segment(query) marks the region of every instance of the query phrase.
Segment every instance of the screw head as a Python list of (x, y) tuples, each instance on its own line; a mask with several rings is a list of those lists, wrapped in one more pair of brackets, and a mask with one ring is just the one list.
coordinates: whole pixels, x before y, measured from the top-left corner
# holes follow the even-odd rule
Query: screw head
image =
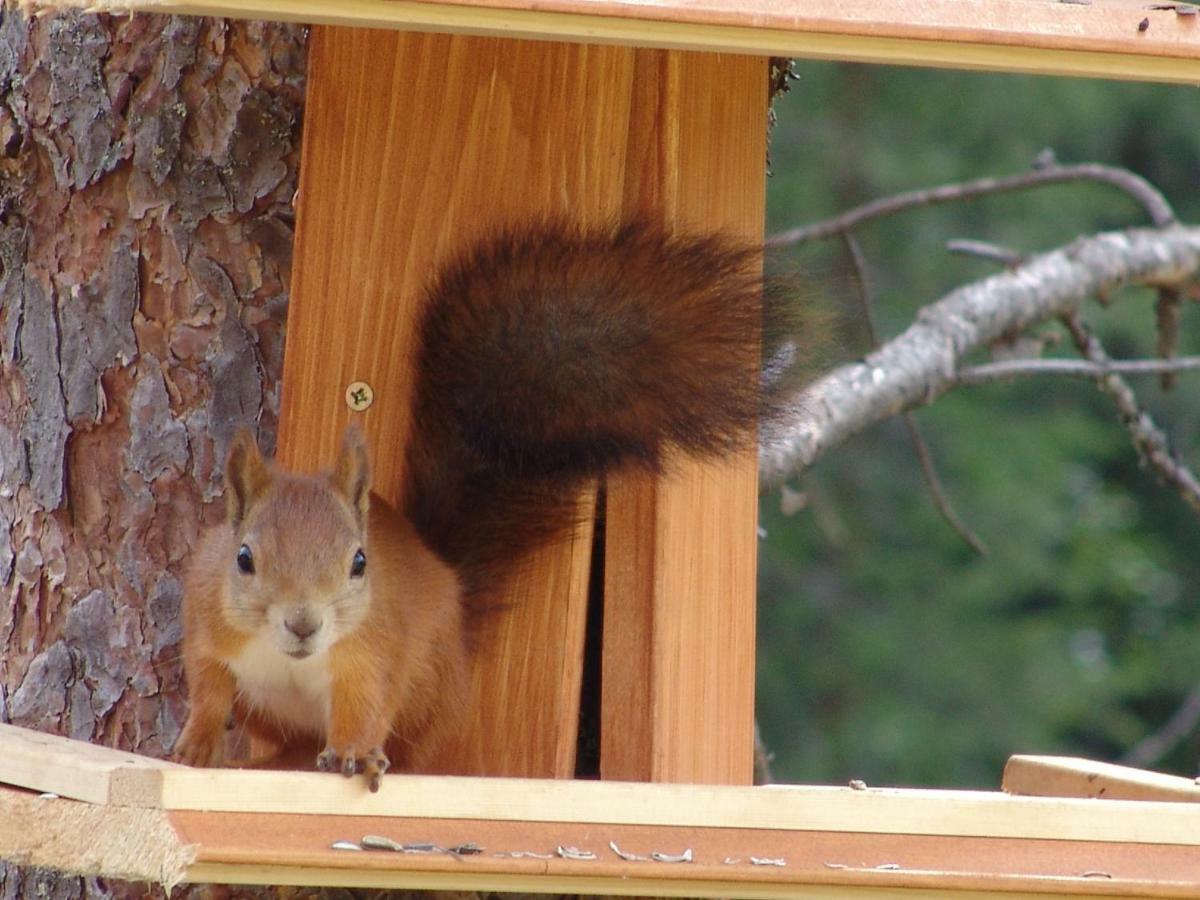
[(348, 406), (356, 412), (363, 412), (373, 404), (374, 392), (370, 385), (362, 381), (357, 381), (352, 383), (346, 388), (345, 399)]

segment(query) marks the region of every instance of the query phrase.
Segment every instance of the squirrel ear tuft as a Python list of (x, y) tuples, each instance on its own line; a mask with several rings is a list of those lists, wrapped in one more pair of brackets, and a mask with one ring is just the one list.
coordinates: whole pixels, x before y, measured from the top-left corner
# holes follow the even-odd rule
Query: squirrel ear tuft
[(331, 479), (333, 486), (342, 494), (352, 507), (360, 526), (364, 523), (368, 509), (370, 481), (369, 462), (365, 439), (360, 428), (351, 423), (345, 430), (340, 451)]
[(261, 454), (253, 434), (248, 428), (242, 428), (236, 433), (230, 448), (225, 471), (228, 514), (231, 525), (235, 528), (240, 526), (249, 508), (266, 492), (271, 480), (270, 469)]

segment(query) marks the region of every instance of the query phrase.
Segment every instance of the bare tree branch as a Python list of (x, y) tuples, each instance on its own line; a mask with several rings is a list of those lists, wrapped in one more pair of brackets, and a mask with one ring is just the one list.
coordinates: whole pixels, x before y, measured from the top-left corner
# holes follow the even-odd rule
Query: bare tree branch
[(791, 423), (766, 437), (760, 450), (760, 472), (764, 486), (771, 486), (807, 468), (829, 450), (872, 425), (906, 409), (929, 403), (955, 385), (965, 356), (1007, 334), (1075, 310), (1088, 297), (1133, 283), (1167, 286), (1187, 284), (1200, 273), (1200, 227), (1174, 226), (1163, 229), (1136, 229), (1082, 238), (1058, 250), (1036, 256), (1016, 271), (1000, 273), (958, 289), (922, 310), (913, 325), (859, 362), (842, 365), (807, 387), (794, 398), (795, 415)]
[(1082, 360), (1062, 359), (1027, 359), (1007, 360), (973, 366), (959, 370), (956, 380), (959, 385), (977, 385), (1011, 378), (1041, 375), (1054, 375), (1093, 378), (1112, 373), (1127, 375), (1138, 375), (1176, 373), (1200, 368), (1200, 355), (1170, 359), (1126, 360), (1110, 360), (1106, 363), (1100, 364)]
[[(1140, 406), (1133, 391), (1121, 376), (1110, 371), (1096, 378), (1097, 386), (1113, 400), (1141, 458), (1165, 480), (1174, 487), (1196, 512), (1200, 514), (1200, 483), (1190, 469), (1173, 456), (1166, 437), (1153, 420)], [(1062, 317), (1081, 353), (1094, 364), (1103, 366), (1110, 360), (1100, 342), (1081, 319), (1077, 310), (1067, 310)]]
[(881, 199), (850, 210), (830, 219), (782, 232), (769, 238), (766, 243), (768, 247), (784, 247), (826, 238), (851, 230), (869, 221), (910, 209), (954, 202), (981, 196), (1027, 189), (1054, 183), (1091, 180), (1113, 185), (1136, 199), (1144, 208), (1155, 226), (1165, 228), (1175, 224), (1177, 219), (1169, 203), (1157, 189), (1143, 178), (1125, 169), (1097, 164), (1087, 163), (1074, 165), (1051, 165), (1021, 174), (999, 178), (985, 178), (904, 193)]

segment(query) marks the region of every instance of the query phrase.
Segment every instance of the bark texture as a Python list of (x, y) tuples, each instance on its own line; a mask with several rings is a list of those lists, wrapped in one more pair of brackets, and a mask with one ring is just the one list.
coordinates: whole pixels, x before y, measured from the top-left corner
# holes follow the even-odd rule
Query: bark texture
[[(67, 11), (37, 15), (6, 7), (0, 11), (0, 574), (0, 720), (157, 756), (170, 750), (185, 713), (179, 651), (182, 564), (202, 523), (219, 514), (220, 462), (235, 428), (255, 425), (270, 445), (277, 413), (292, 238), (292, 203), (298, 167), (306, 34), (301, 26), (158, 16), (97, 16)], [(139, 895), (149, 890), (0, 867), (0, 897)]]

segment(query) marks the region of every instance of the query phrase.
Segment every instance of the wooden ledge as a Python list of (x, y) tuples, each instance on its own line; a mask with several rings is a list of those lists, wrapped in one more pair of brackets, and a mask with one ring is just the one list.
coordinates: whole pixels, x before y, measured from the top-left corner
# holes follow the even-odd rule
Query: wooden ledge
[(73, 6), (99, 12), (142, 11), (298, 21), (312, 23), (499, 36), (896, 64), (1200, 84), (1200, 15), (1180, 15), (1173, 9), (1156, 9), (1142, 0), (858, 0), (664, 0), (436, 0), (85, 0), (4, 0), (31, 10)]
[[(359, 781), (320, 773), (191, 769), (0, 724), (0, 782), (63, 795), (40, 796), (20, 787), (0, 787), (0, 859), (74, 872), (174, 884), (180, 881), (675, 896), (887, 896), (902, 888), (916, 896), (966, 896), (989, 890), (1007, 896), (1184, 897), (1200, 895), (1200, 807), (1190, 803), (1018, 796), (989, 792), (779, 786), (762, 788), (389, 775), (376, 795)], [(334, 849), (335, 842), (360, 844), (365, 835), (379, 835), (409, 847), (409, 851)]]

